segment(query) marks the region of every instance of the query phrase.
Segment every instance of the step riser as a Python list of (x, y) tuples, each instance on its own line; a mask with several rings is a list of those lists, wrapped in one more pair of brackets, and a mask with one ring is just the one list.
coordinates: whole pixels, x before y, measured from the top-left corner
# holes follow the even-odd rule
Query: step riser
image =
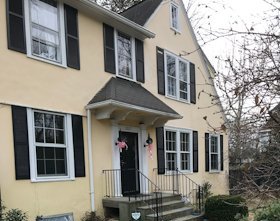
[[(172, 214), (164, 215), (162, 216), (163, 220), (170, 220), (181, 217), (189, 215), (191, 215), (192, 211), (192, 209), (189, 209), (189, 210), (178, 212)], [(147, 220), (153, 221), (154, 219), (154, 217), (151, 217), (147, 216), (146, 219)]]

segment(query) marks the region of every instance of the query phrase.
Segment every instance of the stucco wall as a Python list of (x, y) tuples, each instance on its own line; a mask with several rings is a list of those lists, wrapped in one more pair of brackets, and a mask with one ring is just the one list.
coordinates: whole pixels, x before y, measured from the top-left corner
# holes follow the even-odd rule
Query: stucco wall
[[(0, 76), (0, 134), (0, 181), (2, 198), (8, 208), (19, 208), (28, 212), (31, 221), (38, 215), (51, 215), (69, 212), (74, 212), (75, 219), (80, 218), (84, 212), (90, 210), (89, 177), (87, 142), (87, 124), (86, 117), (83, 118), (85, 151), (86, 173), (86, 178), (78, 178), (74, 181), (33, 183), (29, 180), (15, 181), (12, 122), (11, 109), (10, 104), (19, 105), (46, 110), (67, 113), (77, 114), (85, 116), (85, 106), (113, 75), (104, 72), (103, 39), (103, 28), (102, 23), (94, 20), (79, 12), (79, 35), (81, 71), (68, 68), (63, 68), (30, 58), (24, 54), (12, 51), (7, 49), (5, 1), (0, 1), (0, 32), (2, 36), (0, 40), (0, 63), (1, 67)], [(176, 120), (168, 122), (168, 126), (197, 130), (199, 137), (199, 173), (187, 174), (197, 182), (201, 183), (207, 180), (212, 184), (214, 193), (224, 193), (228, 191), (227, 176), (228, 171), (227, 160), (227, 139), (224, 135), (225, 168), (223, 172), (212, 174), (205, 172), (204, 133), (211, 130), (203, 118), (205, 115), (213, 127), (219, 127), (223, 122), (219, 107), (211, 105), (211, 98), (205, 93), (201, 93), (196, 105), (184, 103), (167, 98), (157, 93), (156, 46), (162, 47), (178, 55), (183, 51), (191, 52), (196, 49), (192, 38), (185, 22), (184, 12), (180, 9), (180, 17), (181, 33), (176, 34), (170, 29), (169, 12), (169, 2), (164, 0), (162, 5), (151, 18), (146, 27), (157, 35), (155, 39), (148, 39), (144, 41), (145, 64), (145, 75), (146, 83), (142, 85), (183, 116), (183, 120)], [(102, 214), (102, 200), (104, 192), (104, 177), (102, 173), (102, 169), (112, 169), (113, 150), (111, 121), (100, 121), (96, 120), (93, 113), (92, 118), (93, 169), (94, 173), (95, 203), (98, 214)], [(196, 64), (196, 71), (197, 93), (203, 90), (210, 93), (214, 92), (203, 64), (198, 52), (194, 52), (184, 58)], [(149, 174), (152, 178), (153, 168), (157, 167), (156, 149), (155, 144), (156, 139), (154, 128), (148, 128), (147, 132), (149, 132), (154, 141), (153, 159), (148, 158)], [(138, 126), (135, 122), (133, 126)]]

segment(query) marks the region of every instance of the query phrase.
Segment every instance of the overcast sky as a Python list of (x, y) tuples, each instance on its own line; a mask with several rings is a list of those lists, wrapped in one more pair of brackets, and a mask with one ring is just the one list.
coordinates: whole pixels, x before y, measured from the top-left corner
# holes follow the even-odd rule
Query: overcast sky
[[(259, 24), (263, 15), (269, 8), (268, 4), (263, 1), (265, 0), (196, 0), (195, 2), (200, 5), (198, 8), (199, 12), (204, 16), (203, 23), (203, 27), (208, 29), (210, 27), (215, 30), (222, 29), (229, 30), (233, 25), (234, 29), (245, 30), (245, 23), (248, 27), (254, 24)], [(221, 39), (210, 42), (203, 46), (203, 49), (214, 67), (216, 67), (217, 63), (215, 56), (219, 56), (223, 55), (228, 54), (232, 51), (232, 45), (229, 40), (224, 39)], [(263, 27), (262, 25), (258, 25), (258, 29), (260, 32)], [(184, 0), (185, 4), (189, 0)]]

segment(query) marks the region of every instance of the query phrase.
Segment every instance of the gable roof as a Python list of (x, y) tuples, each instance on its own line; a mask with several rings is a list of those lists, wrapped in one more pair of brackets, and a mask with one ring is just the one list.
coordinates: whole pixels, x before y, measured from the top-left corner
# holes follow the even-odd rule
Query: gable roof
[(162, 101), (156, 97), (150, 92), (139, 84), (131, 81), (126, 80), (119, 78), (112, 77), (105, 85), (93, 98), (88, 104), (88, 107), (98, 105), (98, 104), (110, 101), (114, 103), (118, 102), (127, 105), (131, 105), (137, 107), (144, 108), (150, 112), (156, 111), (161, 113), (164, 115), (168, 115), (173, 117), (177, 119), (182, 118), (179, 114), (166, 104)]
[(161, 3), (163, 1), (161, 0), (144, 0), (136, 4), (124, 11), (119, 14), (130, 20), (142, 26), (143, 26), (150, 17)]

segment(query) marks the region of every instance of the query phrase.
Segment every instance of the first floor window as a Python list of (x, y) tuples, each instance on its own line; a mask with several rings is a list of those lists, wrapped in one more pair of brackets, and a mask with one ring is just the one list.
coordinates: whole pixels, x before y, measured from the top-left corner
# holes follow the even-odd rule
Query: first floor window
[(219, 137), (217, 136), (211, 135), (210, 138), (210, 152), (209, 150), (210, 156), (210, 170), (214, 171), (218, 171), (219, 169)]
[(175, 99), (189, 102), (190, 90), (190, 79), (189, 62), (175, 55), (168, 52), (165, 52), (165, 66), (166, 80), (167, 84), (166, 91), (167, 96)]
[(29, 39), (27, 39), (30, 44), (28, 49), (31, 55), (38, 57), (58, 63), (62, 63), (62, 57), (61, 42), (64, 41), (61, 31), (62, 26), (63, 22), (60, 18), (61, 8), (60, 4), (56, 1), (52, 0), (28, 0), (26, 4), (28, 5), (29, 11), (27, 15), (26, 23), (28, 28), (27, 32), (29, 32)]
[(165, 132), (165, 141), (166, 163), (166, 168), (170, 171), (178, 169), (184, 171), (191, 171), (191, 132), (189, 131), (178, 129), (166, 129)]
[(44, 217), (40, 218), (40, 220), (45, 221), (73, 221), (74, 219), (73, 220), (73, 215), (71, 214), (66, 214), (64, 215), (57, 215)]
[(71, 166), (70, 162), (72, 161), (71, 157), (73, 156), (73, 143), (71, 134), (69, 134), (68, 130), (71, 125), (69, 125), (71, 122), (71, 115), (48, 112), (33, 110), (29, 109), (29, 119), (28, 117), (30, 132), (30, 144), (32, 164), (33, 168), (31, 168), (34, 175), (33, 179), (56, 178), (62, 177), (66, 178), (70, 178), (71, 174)]

